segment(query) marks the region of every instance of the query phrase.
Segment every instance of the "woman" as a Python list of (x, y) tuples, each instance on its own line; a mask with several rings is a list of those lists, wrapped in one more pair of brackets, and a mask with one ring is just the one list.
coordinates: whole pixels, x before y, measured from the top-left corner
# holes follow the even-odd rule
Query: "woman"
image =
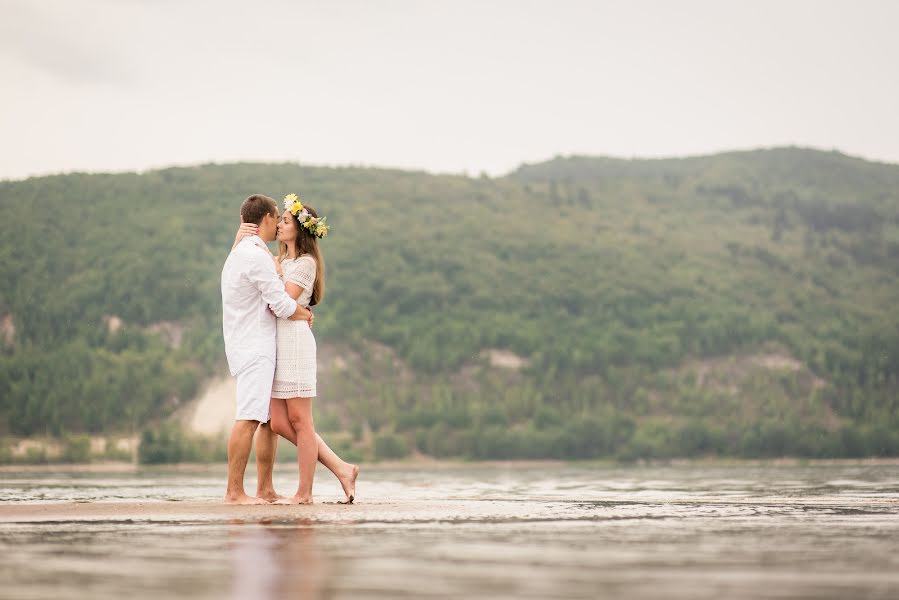
[[(332, 451), (315, 431), (312, 413), (312, 399), (316, 394), (316, 343), (311, 328), (312, 321), (277, 319), (277, 357), (270, 409), (272, 430), (297, 446), (297, 457), (300, 474), (298, 490), (291, 498), (281, 499), (278, 503), (303, 504), (312, 502), (312, 485), (317, 459), (337, 476), (346, 495), (346, 504), (354, 501), (358, 467), (344, 461)], [(287, 293), (308, 309), (316, 305), (323, 299), (325, 290), (325, 268), (318, 241), (327, 234), (329, 228), (325, 218), (319, 218), (313, 207), (303, 206), (294, 193), (285, 197), (285, 207), (278, 225), (277, 240), (279, 244), (279, 256), (273, 260), (284, 282)], [(238, 232), (237, 241), (247, 235), (256, 235), (256, 225), (242, 224)]]

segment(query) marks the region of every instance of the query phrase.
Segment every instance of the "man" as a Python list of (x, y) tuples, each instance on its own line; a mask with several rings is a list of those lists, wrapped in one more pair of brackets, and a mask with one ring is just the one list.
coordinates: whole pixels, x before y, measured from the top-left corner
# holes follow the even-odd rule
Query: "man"
[[(264, 243), (276, 238), (278, 218), (277, 206), (271, 198), (258, 194), (247, 197), (240, 209), (242, 222), (258, 225), (258, 233), (244, 238), (234, 246), (223, 267), (221, 278), (224, 341), (230, 372), (237, 380), (237, 413), (228, 444), (228, 480), (225, 504), (265, 504), (278, 498), (270, 484), (277, 438), (268, 425), (270, 399), (276, 359), (276, 316), (293, 320), (309, 320), (312, 314), (288, 295), (277, 273), (272, 256)], [(258, 428), (256, 448), (260, 485), (256, 497), (247, 495), (244, 490), (243, 481), (254, 434)]]

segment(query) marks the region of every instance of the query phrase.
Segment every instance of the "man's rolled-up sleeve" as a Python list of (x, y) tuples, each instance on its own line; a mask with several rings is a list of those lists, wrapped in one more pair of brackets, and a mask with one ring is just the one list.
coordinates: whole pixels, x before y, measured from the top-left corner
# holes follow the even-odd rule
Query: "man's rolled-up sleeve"
[(269, 305), (276, 316), (280, 318), (287, 318), (293, 315), (297, 307), (296, 301), (285, 291), (284, 284), (279, 278), (270, 259), (260, 253), (258, 258), (254, 257), (249, 273), (249, 279), (260, 292), (264, 301)]

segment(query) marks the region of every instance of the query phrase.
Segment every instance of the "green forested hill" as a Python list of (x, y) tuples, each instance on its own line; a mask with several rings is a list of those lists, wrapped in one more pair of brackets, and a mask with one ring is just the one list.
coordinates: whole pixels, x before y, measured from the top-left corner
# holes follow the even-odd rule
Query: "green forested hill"
[[(290, 164), (239, 164), (168, 169), (141, 174), (67, 175), (0, 183), (0, 320), (0, 409), (2, 430), (18, 435), (140, 428), (167, 415), (223, 364), (218, 277), (236, 228), (239, 203), (251, 192), (280, 197), (294, 191), (328, 218), (334, 230), (323, 243), (330, 281), (316, 323), (318, 340), (358, 348), (370, 343), (387, 348), (397, 362), (349, 374), (334, 416), (346, 430), (376, 429), (385, 455), (414, 447), (429, 454), (479, 457), (648, 456), (692, 454), (846, 456), (899, 453), (899, 168), (833, 153), (787, 148), (682, 159), (640, 161), (570, 156), (523, 167), (503, 178), (473, 178), (376, 169), (307, 167)], [(511, 351), (526, 363), (522, 370), (488, 368), (485, 352)], [(393, 378), (400, 367), (412, 375)]]

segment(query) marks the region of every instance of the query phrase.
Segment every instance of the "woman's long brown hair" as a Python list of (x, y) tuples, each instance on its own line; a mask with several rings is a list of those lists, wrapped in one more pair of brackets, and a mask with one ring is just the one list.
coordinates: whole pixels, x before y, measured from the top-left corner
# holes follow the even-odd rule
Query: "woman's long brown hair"
[[(300, 223), (296, 215), (291, 215), (297, 230), (297, 234), (295, 242), (296, 257), (308, 254), (316, 260), (316, 273), (310, 302), (310, 306), (318, 305), (325, 296), (325, 266), (317, 238)], [(288, 255), (288, 248), (286, 243), (278, 242), (279, 251), (278, 260), (283, 261)], [(311, 217), (318, 217), (316, 212), (311, 206), (303, 205)]]

